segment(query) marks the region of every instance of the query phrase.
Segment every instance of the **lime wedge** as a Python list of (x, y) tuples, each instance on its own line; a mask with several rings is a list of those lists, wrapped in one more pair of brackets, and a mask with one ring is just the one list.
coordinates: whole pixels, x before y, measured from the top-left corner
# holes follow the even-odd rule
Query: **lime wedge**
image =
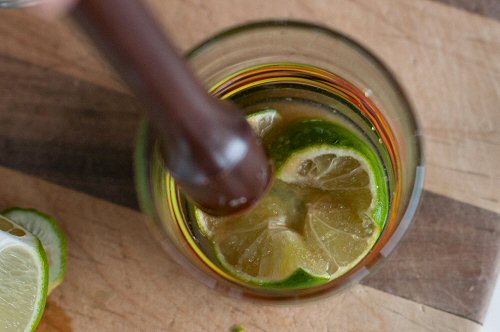
[(267, 109), (253, 113), (252, 113), (247, 116), (247, 120), (250, 125), (256, 134), (261, 138), (272, 129), (277, 122), (280, 121), (281, 117), (278, 111), (274, 109)]
[(198, 228), (202, 234), (203, 235), (208, 238), (212, 238), (213, 234), (213, 228), (215, 228), (216, 224), (222, 221), (224, 219), (222, 218), (215, 218), (203, 212), (198, 208), (194, 206), (194, 215), (197, 222)]
[(48, 270), (47, 258), (39, 240), (24, 229), (0, 215), (0, 331), (34, 331), (43, 313), (47, 296)]
[[(340, 205), (348, 205), (353, 207), (357, 211), (372, 211), (377, 199), (373, 199), (377, 194), (377, 186), (374, 173), (366, 159), (360, 154), (352, 150), (331, 146), (319, 145), (321, 146), (312, 146), (292, 155), (277, 172), (277, 177), (284, 182), (291, 183), (310, 189), (319, 189), (338, 201)], [(335, 215), (339, 212), (335, 210)]]
[(49, 265), (49, 279), (48, 294), (63, 281), (66, 267), (66, 240), (61, 230), (53, 218), (45, 214), (34, 209), (12, 208), (4, 211), (2, 214), (36, 236), (41, 242), (46, 253)]

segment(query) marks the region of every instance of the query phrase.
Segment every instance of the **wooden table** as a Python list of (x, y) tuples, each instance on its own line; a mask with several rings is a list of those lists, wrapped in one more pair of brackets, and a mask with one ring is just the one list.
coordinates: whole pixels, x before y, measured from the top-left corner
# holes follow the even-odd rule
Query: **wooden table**
[(419, 213), (409, 233), (397, 251), (377, 273), (342, 294), (313, 303), (280, 307), (249, 303), (227, 298), (201, 285), (165, 256), (144, 227), (144, 216), (137, 211), (132, 175), (132, 146), (141, 112), (139, 104), (82, 35), (68, 21), (46, 22), (23, 10), (0, 11), (0, 184), (0, 209), (15, 205), (35, 207), (57, 216), (68, 237), (68, 270), (66, 280), (50, 297), (40, 327), (40, 331), (227, 331), (235, 323), (243, 324), (250, 331), (476, 331), (483, 320), (500, 263), (500, 4), (494, 0), (476, 0), (475, 13), (467, 11), (465, 0), (441, 0), (456, 6), (424, 0), (335, 0), (295, 1), (149, 0), (156, 15), (181, 49), (185, 50), (212, 34), (237, 23), (272, 17), (289, 17), (318, 22), (349, 34), (379, 55), (393, 70), (414, 103), (423, 128), (426, 152), (426, 189)]

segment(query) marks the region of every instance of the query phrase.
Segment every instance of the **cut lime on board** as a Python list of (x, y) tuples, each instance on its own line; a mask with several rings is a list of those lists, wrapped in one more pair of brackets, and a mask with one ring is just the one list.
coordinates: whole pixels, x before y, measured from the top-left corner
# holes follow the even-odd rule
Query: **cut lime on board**
[(43, 313), (47, 296), (48, 276), (48, 267), (46, 255), (40, 241), (26, 230), (0, 215), (0, 331), (34, 331)]
[(63, 281), (66, 267), (66, 243), (65, 238), (61, 230), (58, 226), (54, 218), (34, 209), (12, 208), (4, 211), (2, 214), (34, 235), (40, 240), (46, 253), (49, 265), (49, 284), (48, 291), (49, 293)]
[(387, 186), (383, 167), (372, 148), (346, 128), (327, 121), (313, 120), (303, 120), (288, 126), (270, 145), (270, 152), (276, 166), (276, 178), (269, 193), (248, 213), (235, 217), (215, 218), (196, 209), (195, 214), (201, 232), (212, 242), (216, 258), (224, 269), (244, 282), (272, 288), (304, 288), (323, 283), (341, 276), (358, 264), (367, 254), (376, 242), (384, 225), (388, 207)]

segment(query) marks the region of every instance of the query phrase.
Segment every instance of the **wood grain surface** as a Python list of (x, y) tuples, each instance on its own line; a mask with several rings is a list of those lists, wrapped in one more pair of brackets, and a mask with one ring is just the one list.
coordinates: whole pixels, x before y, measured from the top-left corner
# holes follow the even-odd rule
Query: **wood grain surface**
[(65, 232), (68, 242), (68, 256), (66, 280), (50, 296), (38, 331), (228, 331), (233, 324), (241, 324), (250, 331), (472, 331), (479, 330), (479, 325), (451, 314), (361, 285), (356, 286), (338, 295), (306, 304), (282, 306), (254, 303), (226, 297), (194, 280), (176, 264), (172, 262), (152, 239), (145, 225), (145, 216), (137, 212), (0, 167), (0, 209), (15, 205), (31, 206), (54, 215)]
[[(371, 296), (411, 303), (403, 316), (421, 314), (411, 313), (414, 303), (397, 298), (402, 297), (481, 323), (499, 266), (500, 220), (500, 129), (500, 22), (437, 3), (424, 0), (377, 0), (365, 2), (355, 0), (275, 1), (227, 1), (209, 0), (172, 1), (148, 0), (156, 15), (183, 51), (212, 34), (235, 24), (269, 17), (288, 17), (309, 20), (346, 32), (370, 48), (389, 65), (405, 88), (414, 104), (423, 129), (426, 151), (426, 190), (420, 212), (412, 229), (398, 251), (380, 271), (365, 282), (387, 294), (365, 286), (358, 287)], [(137, 208), (132, 177), (132, 151), (137, 123), (141, 115), (140, 105), (75, 27), (67, 21), (46, 22), (26, 11), (0, 11), (0, 164), (133, 208)], [(48, 312), (64, 312), (68, 309), (58, 304), (70, 302), (50, 302)], [(21, 200), (28, 205), (35, 205), (40, 201)], [(347, 294), (342, 301), (353, 301)], [(400, 313), (398, 304), (391, 308)], [(376, 301), (369, 297), (362, 301)]]
[(33, 173), (43, 178), (131, 207), (137, 207), (133, 182), (132, 159), (134, 139), (141, 114), (139, 104), (132, 96), (114, 91), (73, 77), (0, 54), (0, 94), (1, 98), (0, 111), (0, 164), (29, 173)]
[(500, 219), (498, 214), (439, 195), (427, 191), (423, 197), (420, 209), (409, 232), (398, 248), (382, 268), (362, 283), (372, 287), (468, 318), (481, 323), (484, 317), (500, 266)]

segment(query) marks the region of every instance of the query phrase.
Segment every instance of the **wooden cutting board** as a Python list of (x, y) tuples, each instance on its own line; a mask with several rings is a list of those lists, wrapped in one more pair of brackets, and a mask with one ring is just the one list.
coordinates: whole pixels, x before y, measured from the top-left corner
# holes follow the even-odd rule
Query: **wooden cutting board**
[(145, 223), (145, 218), (141, 213), (0, 167), (0, 209), (12, 206), (28, 206), (49, 212), (57, 218), (67, 237), (68, 243), (67, 274), (64, 283), (50, 295), (39, 331), (230, 331), (232, 324), (241, 324), (251, 331), (406, 331), (446, 329), (460, 331), (472, 330), (478, 326), (471, 321), (364, 286), (358, 285), (338, 295), (311, 303), (286, 306), (255, 304), (236, 299), (227, 298), (199, 283), (169, 259), (150, 235)]
[(56, 216), (68, 235), (69, 247), (68, 275), (64, 284), (52, 294), (39, 330), (62, 331), (112, 330), (225, 331), (234, 323), (242, 323), (251, 331), (314, 331), (318, 330), (363, 331), (476, 330), (483, 319), (500, 265), (500, 128), (500, 21), (424, 0), (332, 0), (296, 1), (148, 0), (155, 14), (183, 51), (221, 29), (251, 20), (275, 17), (286, 17), (312, 21), (343, 31), (366, 45), (388, 64), (407, 91), (421, 121), (426, 149), (426, 189), (418, 216), (406, 239), (379, 272), (345, 293), (311, 304), (286, 307), (257, 305), (226, 298), (200, 285), (169, 260), (152, 240), (144, 226), (144, 218), (137, 210), (132, 178), (132, 148), (141, 107), (83, 36), (68, 21), (46, 22), (26, 11), (0, 11), (0, 165), (59, 183), (76, 191), (65, 189), (5, 168), (0, 169), (0, 208), (16, 205), (36, 207)]

